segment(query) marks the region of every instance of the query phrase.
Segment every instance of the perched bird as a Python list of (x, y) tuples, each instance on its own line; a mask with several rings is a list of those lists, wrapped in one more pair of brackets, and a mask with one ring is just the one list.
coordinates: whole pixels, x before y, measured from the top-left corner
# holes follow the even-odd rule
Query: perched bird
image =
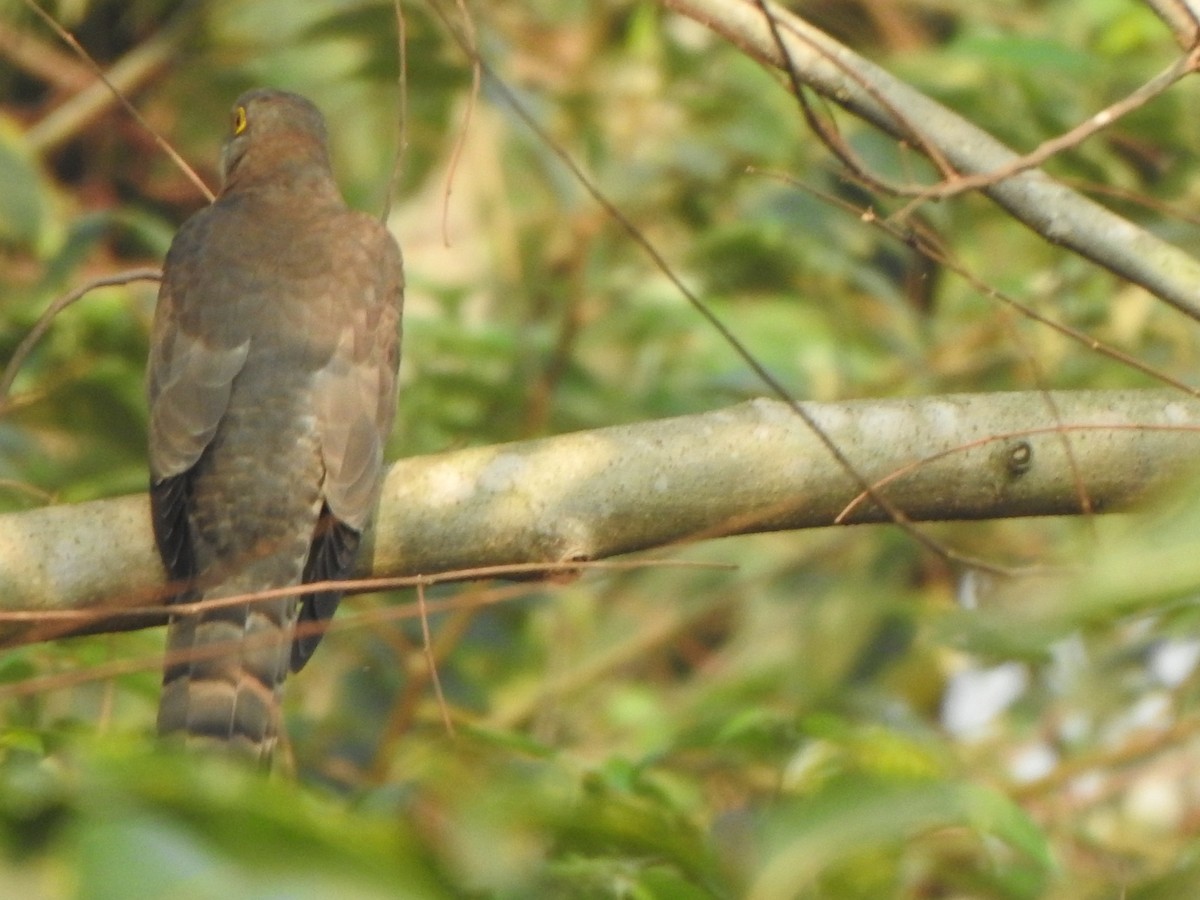
[[(395, 413), (403, 282), (401, 254), (394, 238), (377, 220), (347, 208), (331, 173), (324, 119), (313, 103), (295, 94), (260, 88), (237, 99), (221, 162), (223, 186), (214, 203), (185, 221), (168, 250), (154, 321), (148, 371), (151, 508), (158, 549), (170, 580), (184, 587), (175, 602), (233, 597), (286, 586), (348, 577), (379, 493), (384, 445)], [(161, 734), (182, 733), (194, 742), (234, 745), (268, 759), (278, 736), (280, 690), (289, 670), (298, 671), (311, 656), (342, 594), (325, 590), (297, 597), (219, 605), (196, 614), (176, 614), (170, 621), (158, 727)]]

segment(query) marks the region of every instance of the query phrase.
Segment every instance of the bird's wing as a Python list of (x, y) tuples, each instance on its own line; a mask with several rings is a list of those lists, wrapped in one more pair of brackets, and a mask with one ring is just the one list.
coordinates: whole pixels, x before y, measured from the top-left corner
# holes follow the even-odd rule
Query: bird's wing
[(365, 216), (355, 222), (365, 234), (349, 244), (351, 258), (340, 281), (347, 300), (339, 311), (340, 329), (329, 361), (315, 377), (314, 407), (325, 472), (324, 496), (331, 513), (339, 520), (360, 533), (369, 520), (377, 497), (383, 466), (383, 451), (395, 415), (397, 366), (399, 357), (399, 322), (403, 285), (401, 254), (392, 236), (377, 223)]
[(151, 470), (156, 480), (180, 474), (191, 468), (211, 441), (228, 406), (234, 378), (243, 368), (250, 346), (249, 339), (233, 347), (212, 346), (200, 335), (190, 334), (173, 322), (162, 327), (167, 333), (155, 343), (149, 371), (150, 415), (150, 456)]
[(187, 524), (188, 474), (211, 441), (227, 409), (234, 379), (244, 366), (250, 347), (249, 337), (233, 338), (228, 331), (218, 337), (204, 334), (205, 317), (190, 314), (188, 291), (202, 263), (196, 257), (194, 241), (203, 230), (184, 226), (167, 258), (156, 308), (147, 374), (147, 388), (150, 412), (149, 445), (153, 523), (163, 561), (171, 578), (179, 581), (196, 575)]
[(147, 388), (150, 410), (149, 449), (152, 479), (156, 481), (183, 473), (193, 466), (211, 440), (228, 406), (234, 378), (243, 369), (250, 347), (249, 333), (237, 307), (227, 301), (219, 311), (201, 301), (226, 287), (220, 281), (224, 273), (211, 271), (221, 267), (205, 257), (206, 240), (210, 237), (214, 208), (210, 207), (190, 219), (178, 233), (167, 256), (155, 312), (147, 377)]
[[(374, 220), (356, 216), (353, 224), (360, 233), (347, 243), (347, 265), (337, 283), (346, 300), (338, 309), (339, 329), (330, 359), (317, 374), (314, 383), (314, 407), (325, 473), (324, 492), (325, 507), (317, 527), (302, 580), (309, 582), (346, 579), (352, 572), (361, 536), (376, 503), (383, 470), (383, 450), (392, 426), (396, 405), (403, 278), (400, 252), (393, 237)], [(319, 643), (323, 630), (312, 625), (332, 618), (342, 594), (336, 590), (304, 595), (299, 615), (299, 633), (293, 645), (291, 666), (294, 671), (302, 668)]]

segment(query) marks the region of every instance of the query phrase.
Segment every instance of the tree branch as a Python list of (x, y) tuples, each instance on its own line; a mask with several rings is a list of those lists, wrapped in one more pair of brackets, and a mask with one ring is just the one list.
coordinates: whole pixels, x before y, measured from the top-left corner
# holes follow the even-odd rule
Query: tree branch
[(1147, 4), (1172, 31), (1176, 41), (1182, 49), (1188, 50), (1195, 45), (1200, 34), (1200, 19), (1190, 0), (1146, 0)]
[[(375, 576), (426, 574), (504, 563), (574, 561), (735, 534), (887, 520), (800, 419), (782, 402), (758, 400), (708, 413), (403, 460), (389, 470), (372, 546), (363, 565)], [(867, 479), (915, 521), (1078, 514), (1081, 498), (1046, 394), (1028, 392), (805, 404), (807, 410)], [(146, 496), (140, 495), (0, 515), (0, 611), (114, 608), (146, 604), (164, 593), (163, 577), (153, 545)], [(1121, 508), (1183, 472), (1200, 456), (1200, 403), (1164, 391), (1083, 391), (1052, 394), (1092, 506), (1099, 513)], [(31, 623), (1, 620), (0, 642), (20, 642)], [(121, 625), (155, 624), (159, 616)]]
[[(808, 87), (918, 150), (937, 152), (961, 174), (978, 175), (1003, 171), (1019, 164), (1021, 157), (989, 134), (780, 7), (768, 4), (777, 22), (793, 69)], [(984, 193), (1046, 240), (1064, 246), (1160, 297), (1194, 319), (1200, 320), (1200, 261), (1037, 170), (1009, 175), (983, 189)], [(758, 61), (777, 69), (786, 65), (764, 16), (752, 0), (663, 0), (666, 6), (711, 28)], [(919, 135), (911, 123), (919, 123)]]

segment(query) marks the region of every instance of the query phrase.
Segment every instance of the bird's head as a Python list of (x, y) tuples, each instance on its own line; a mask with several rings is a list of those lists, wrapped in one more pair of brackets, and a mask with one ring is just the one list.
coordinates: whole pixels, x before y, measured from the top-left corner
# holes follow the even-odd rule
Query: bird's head
[(221, 157), (221, 172), (225, 190), (233, 184), (268, 179), (294, 180), (305, 175), (329, 176), (330, 172), (327, 132), (323, 116), (314, 104), (300, 95), (273, 89), (255, 89), (242, 94), (235, 102), (232, 110), (230, 128)]

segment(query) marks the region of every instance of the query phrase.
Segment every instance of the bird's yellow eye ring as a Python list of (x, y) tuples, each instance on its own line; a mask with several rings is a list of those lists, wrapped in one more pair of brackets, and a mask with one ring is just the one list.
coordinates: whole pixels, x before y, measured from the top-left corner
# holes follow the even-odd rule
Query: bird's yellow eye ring
[(241, 134), (247, 129), (247, 118), (245, 106), (239, 106), (234, 109), (232, 124), (232, 133), (236, 136)]

